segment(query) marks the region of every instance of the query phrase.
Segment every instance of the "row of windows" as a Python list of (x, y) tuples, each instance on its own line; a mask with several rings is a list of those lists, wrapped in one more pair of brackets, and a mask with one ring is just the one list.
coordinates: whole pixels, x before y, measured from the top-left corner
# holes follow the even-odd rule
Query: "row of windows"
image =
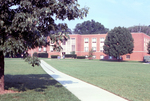
[[(97, 38), (92, 38), (92, 43), (96, 43), (97, 42)], [(89, 43), (89, 38), (84, 38), (84, 42), (87, 43)], [(103, 43), (105, 39), (106, 38), (100, 38), (100, 42)]]
[[(46, 52), (46, 47), (43, 47), (43, 51), (45, 52)], [(41, 52), (42, 50), (42, 48), (39, 48), (39, 52)]]
[[(89, 52), (89, 47), (84, 47), (84, 51), (86, 52)], [(92, 47), (93, 52), (96, 52), (96, 47)], [(100, 52), (103, 52), (103, 47), (104, 46), (100, 47)]]

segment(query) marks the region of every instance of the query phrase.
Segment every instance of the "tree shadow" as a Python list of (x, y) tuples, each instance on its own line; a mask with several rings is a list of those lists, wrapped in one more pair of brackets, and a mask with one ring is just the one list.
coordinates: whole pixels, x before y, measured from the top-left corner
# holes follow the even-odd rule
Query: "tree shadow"
[(5, 75), (5, 88), (6, 90), (11, 89), (16, 90), (20, 92), (29, 90), (34, 90), (39, 92), (43, 91), (48, 88), (48, 86), (62, 87), (62, 85), (55, 80), (50, 76), (46, 74), (33, 74), (29, 75)]

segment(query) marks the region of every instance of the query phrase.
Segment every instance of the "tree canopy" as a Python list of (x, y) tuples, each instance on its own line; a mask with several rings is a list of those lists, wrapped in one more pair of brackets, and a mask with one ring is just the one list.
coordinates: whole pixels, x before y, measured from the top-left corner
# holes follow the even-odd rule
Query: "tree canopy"
[(150, 40), (147, 45), (147, 49), (149, 55), (150, 53)]
[[(25, 60), (27, 61), (34, 66), (35, 65), (39, 65), (39, 61), (34, 56), (33, 58), (29, 57), (28, 56), (28, 51), (29, 49), (33, 49), (37, 47), (40, 47), (49, 45), (49, 43), (54, 43), (55, 45), (54, 44), (55, 49), (60, 50), (61, 46), (59, 45), (59, 41), (67, 40), (69, 38), (67, 30), (68, 28), (67, 24), (60, 24), (56, 25), (55, 20), (62, 20), (66, 19), (70, 20), (74, 20), (77, 18), (81, 18), (81, 19), (85, 16), (87, 16), (88, 11), (88, 7), (82, 8), (80, 10), (77, 0), (0, 0), (0, 91), (2, 90), (3, 86), (2, 81), (3, 83), (4, 73), (4, 55), (8, 53), (10, 53), (14, 55), (19, 54), (24, 54), (23, 57), (27, 59)], [(48, 42), (46, 39), (49, 35), (50, 39)]]
[(140, 26), (133, 26), (128, 28), (129, 31), (132, 32), (142, 32), (150, 36), (150, 26), (142, 26), (138, 25)]
[(108, 33), (104, 42), (104, 47), (103, 45), (104, 51), (104, 52), (106, 55), (113, 56), (115, 58), (117, 58), (121, 56), (122, 55), (129, 54), (127, 53), (131, 54), (133, 50), (134, 46), (133, 41), (134, 41), (131, 34), (126, 28), (122, 27), (115, 27), (115, 28), (108, 32)]
[(104, 27), (101, 23), (97, 22), (93, 21), (95, 20), (88, 21), (90, 20), (86, 21), (82, 22), (84, 23), (79, 23), (75, 26), (74, 33), (77, 34), (106, 34), (109, 30), (109, 29)]

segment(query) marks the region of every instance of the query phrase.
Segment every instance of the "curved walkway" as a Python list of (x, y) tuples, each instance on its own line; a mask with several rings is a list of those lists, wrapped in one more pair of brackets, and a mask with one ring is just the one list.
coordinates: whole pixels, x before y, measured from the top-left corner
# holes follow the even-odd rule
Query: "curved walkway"
[(111, 93), (98, 87), (92, 85), (78, 79), (70, 76), (59, 71), (54, 68), (45, 62), (46, 61), (41, 60), (41, 67), (51, 76), (65, 87), (76, 96), (79, 100), (84, 101), (129, 101), (125, 99)]

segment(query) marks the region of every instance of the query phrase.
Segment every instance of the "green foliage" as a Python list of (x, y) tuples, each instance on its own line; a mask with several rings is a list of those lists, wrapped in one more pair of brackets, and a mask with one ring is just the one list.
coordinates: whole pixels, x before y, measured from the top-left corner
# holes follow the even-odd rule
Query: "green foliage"
[(51, 58), (56, 58), (56, 60), (59, 55), (51, 55)]
[[(24, 59), (27, 58), (27, 60), (31, 60), (30, 56), (28, 59), (28, 50), (31, 49), (38, 47), (46, 46), (53, 42), (54, 46), (54, 50), (60, 51), (62, 48), (59, 43), (59, 42), (63, 40), (66, 40), (70, 37), (68, 36), (69, 30), (67, 24), (56, 24), (55, 21), (56, 19), (63, 20), (67, 19), (70, 20), (74, 20), (77, 18), (82, 18), (87, 15), (89, 7), (88, 9), (87, 7), (79, 9), (79, 5), (77, 1), (78, 0), (0, 0), (0, 50), (5, 54), (3, 55), (10, 53), (14, 56), (17, 54), (24, 54)], [(15, 6), (14, 5), (20, 6), (18, 8), (14, 9), (11, 8), (11, 6)], [(31, 62), (31, 64), (32, 64), (37, 62)], [(46, 37), (50, 37), (49, 39)]]
[(75, 30), (74, 28), (74, 33), (77, 34), (106, 34), (107, 33), (109, 29), (105, 28), (101, 23), (97, 22), (96, 22), (93, 20), (89, 21), (88, 19), (88, 21), (84, 21), (84, 22), (80, 24), (80, 23), (76, 25)]
[(150, 26), (142, 26), (138, 25), (140, 26), (133, 26), (128, 28), (129, 31), (132, 32), (142, 32), (150, 36)]
[(148, 54), (150, 54), (150, 40), (147, 46), (147, 48)]
[(92, 48), (89, 52), (89, 57), (93, 57), (93, 50)]
[(25, 58), (25, 61), (32, 65), (34, 68), (35, 65), (39, 66), (40, 64), (40, 60), (36, 57), (32, 56), (34, 57), (27, 56), (29, 57)]
[(104, 48), (104, 53), (107, 55), (112, 56), (116, 58), (121, 56), (122, 55), (129, 54), (127, 53), (131, 54), (133, 50), (134, 46), (133, 41), (134, 41), (131, 34), (126, 28), (122, 27), (115, 27), (115, 28), (108, 32), (107, 36), (105, 40), (103, 48)]
[(78, 56), (75, 54), (65, 54), (65, 58), (76, 58)]
[(38, 57), (38, 53), (36, 51), (35, 53), (34, 51), (33, 56)]
[(85, 56), (77, 56), (77, 59), (85, 59)]
[(48, 58), (48, 53), (38, 53), (38, 57), (44, 58)]

